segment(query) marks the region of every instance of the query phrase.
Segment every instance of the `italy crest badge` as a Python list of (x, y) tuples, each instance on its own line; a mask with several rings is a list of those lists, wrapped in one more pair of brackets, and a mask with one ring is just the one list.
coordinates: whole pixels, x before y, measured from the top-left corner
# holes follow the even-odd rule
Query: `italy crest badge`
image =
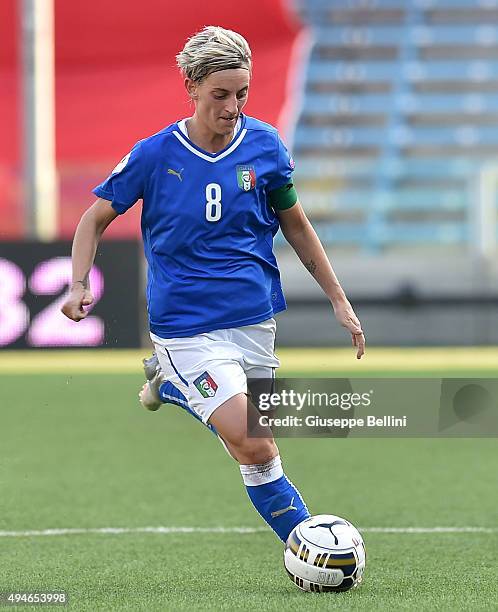
[(238, 186), (244, 191), (248, 191), (255, 188), (256, 182), (256, 176), (254, 166), (240, 165), (236, 166)]

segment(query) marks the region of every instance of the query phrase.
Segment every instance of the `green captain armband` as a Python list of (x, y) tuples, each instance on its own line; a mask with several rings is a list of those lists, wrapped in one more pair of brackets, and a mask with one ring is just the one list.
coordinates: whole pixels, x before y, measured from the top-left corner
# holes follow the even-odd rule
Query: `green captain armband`
[(272, 191), (268, 195), (269, 201), (273, 208), (277, 210), (282, 210), (289, 209), (297, 203), (298, 199), (298, 194), (292, 182)]

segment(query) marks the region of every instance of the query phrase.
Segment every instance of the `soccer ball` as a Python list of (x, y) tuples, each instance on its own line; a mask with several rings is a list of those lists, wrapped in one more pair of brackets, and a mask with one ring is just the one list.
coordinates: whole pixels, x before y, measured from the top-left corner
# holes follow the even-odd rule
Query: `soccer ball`
[(311, 517), (297, 525), (290, 534), (285, 545), (284, 556), (284, 564), (287, 572), (292, 581), (302, 590), (314, 592), (337, 592), (346, 591), (356, 586), (361, 582), (366, 562), (366, 552), (362, 537), (356, 528), (348, 521), (338, 516), (321, 514)]

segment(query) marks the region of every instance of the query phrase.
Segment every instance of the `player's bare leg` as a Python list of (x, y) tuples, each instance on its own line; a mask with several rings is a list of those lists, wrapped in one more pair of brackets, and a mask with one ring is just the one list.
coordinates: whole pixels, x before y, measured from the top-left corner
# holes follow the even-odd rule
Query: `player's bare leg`
[[(264, 519), (284, 542), (289, 534), (296, 525), (310, 516), (307, 508), (299, 492), (284, 474), (278, 450), (270, 428), (259, 424), (258, 414), (256, 409), (244, 393), (239, 393), (220, 405), (211, 416), (209, 421), (223, 438), (230, 453), (239, 463), (242, 477), (248, 494), (254, 506)], [(248, 435), (248, 418), (255, 427), (251, 427), (251, 435)]]
[(266, 426), (261, 426), (249, 438), (247, 429), (248, 417), (257, 424), (259, 414), (254, 406), (248, 399), (247, 394), (240, 393), (231, 398), (216, 409), (209, 421), (222, 435), (232, 455), (241, 464), (262, 464), (276, 457), (279, 453), (270, 428)]

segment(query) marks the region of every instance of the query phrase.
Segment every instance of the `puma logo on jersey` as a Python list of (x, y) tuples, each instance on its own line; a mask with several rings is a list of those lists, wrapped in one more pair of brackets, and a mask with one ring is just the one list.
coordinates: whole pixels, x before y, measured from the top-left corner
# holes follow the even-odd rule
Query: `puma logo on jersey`
[(184, 170), (184, 168), (182, 168), (178, 171), (174, 170), (175, 169), (168, 168), (167, 173), (176, 176), (182, 183), (183, 178), (182, 177), (182, 173)]
[(275, 518), (282, 515), (291, 510), (298, 510), (296, 509), (298, 508), (293, 505), (294, 500), (294, 496), (291, 500), (290, 505), (285, 508), (272, 512), (271, 513), (271, 518)]

